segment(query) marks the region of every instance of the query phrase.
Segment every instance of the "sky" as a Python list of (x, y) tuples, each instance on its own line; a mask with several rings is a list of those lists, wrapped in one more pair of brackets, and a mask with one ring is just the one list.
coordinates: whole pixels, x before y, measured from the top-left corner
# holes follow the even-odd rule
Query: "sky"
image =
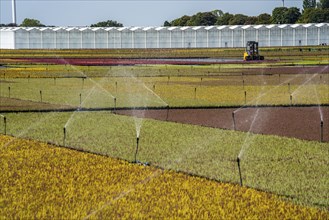
[[(20, 25), (25, 18), (31, 18), (39, 20), (42, 24), (58, 26), (89, 26), (101, 21), (114, 20), (126, 26), (138, 26), (142, 27), (153, 26), (162, 26), (165, 21), (171, 21), (184, 15), (192, 15), (198, 12), (204, 12), (218, 9), (232, 14), (244, 14), (250, 16), (255, 16), (263, 13), (267, 13), (271, 14), (274, 7), (281, 7), (283, 4), (282, 0), (187, 0), (183, 1), (177, 0), (168, 0), (164, 1), (156, 0), (148, 0), (144, 1), (136, 0), (122, 0), (118, 1), (114, 0), (16, 0), (17, 22)], [(0, 23), (7, 24), (12, 22), (11, 4), (11, 0), (0, 0)], [(302, 0), (284, 0), (285, 7), (295, 7), (302, 9)]]

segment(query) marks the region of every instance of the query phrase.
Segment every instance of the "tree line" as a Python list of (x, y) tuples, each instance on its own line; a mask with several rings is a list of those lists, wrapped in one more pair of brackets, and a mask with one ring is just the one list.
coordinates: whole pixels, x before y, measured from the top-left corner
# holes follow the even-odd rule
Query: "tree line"
[[(278, 7), (273, 9), (272, 14), (264, 13), (257, 16), (249, 16), (242, 14), (235, 14), (225, 13), (220, 10), (214, 10), (210, 12), (200, 12), (191, 16), (185, 15), (171, 21), (165, 21), (163, 26), (201, 26), (224, 25), (242, 25), (265, 24), (284, 24), (307, 23), (329, 23), (329, 0), (321, 0), (317, 4), (316, 0), (303, 0), (303, 10), (301, 11), (296, 7)], [(38, 20), (29, 18), (25, 18), (20, 26), (12, 23), (8, 24), (0, 24), (0, 27), (13, 27), (17, 26), (26, 27), (43, 27), (47, 26), (43, 24)], [(112, 20), (106, 20), (108, 21), (103, 21), (90, 25), (90, 27), (123, 27), (123, 24)], [(49, 25), (46, 27), (54, 27)]]
[(303, 10), (301, 11), (296, 7), (280, 7), (274, 8), (271, 15), (267, 13), (263, 13), (257, 16), (249, 16), (242, 14), (235, 14), (225, 13), (220, 10), (216, 10), (209, 12), (200, 12), (196, 14), (191, 16), (185, 15), (179, 18), (175, 19), (171, 21), (165, 21), (163, 26), (200, 26), (223, 25), (241, 25), (264, 24), (284, 24), (307, 23), (325, 23), (329, 22), (329, 0), (320, 0), (320, 2), (316, 3), (316, 0), (303, 0)]

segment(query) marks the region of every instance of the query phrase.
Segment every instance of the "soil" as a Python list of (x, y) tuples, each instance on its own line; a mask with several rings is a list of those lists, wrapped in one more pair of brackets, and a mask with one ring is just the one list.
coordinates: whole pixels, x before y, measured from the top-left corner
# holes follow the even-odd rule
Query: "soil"
[(320, 112), (322, 112), (323, 120), (323, 141), (329, 142), (329, 107), (262, 107), (260, 108), (241, 108), (199, 109), (171, 109), (167, 112), (165, 109), (157, 110), (119, 110), (115, 113), (126, 115), (134, 115), (138, 117), (142, 117), (165, 121), (166, 120), (174, 122), (204, 126), (225, 129), (234, 129), (233, 118), (232, 113), (235, 112), (234, 115), (236, 125), (235, 126), (236, 130), (261, 134), (266, 134), (290, 137), (307, 140), (320, 141), (321, 133), (321, 125)]

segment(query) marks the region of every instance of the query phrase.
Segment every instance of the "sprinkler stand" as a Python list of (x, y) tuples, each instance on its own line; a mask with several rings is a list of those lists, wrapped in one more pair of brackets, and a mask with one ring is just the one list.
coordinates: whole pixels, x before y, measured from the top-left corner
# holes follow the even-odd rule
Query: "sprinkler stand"
[(137, 135), (136, 142), (136, 147), (135, 158), (134, 162), (135, 161), (136, 164), (137, 162), (137, 156), (139, 144), (139, 138)]
[(244, 91), (245, 105), (247, 104), (247, 93), (248, 92)]
[(243, 84), (243, 91), (245, 88), (245, 83), (244, 78), (242, 82)]
[(115, 83), (115, 87), (116, 93), (117, 95), (117, 80)]
[(195, 86), (194, 93), (194, 99), (196, 99), (196, 95), (197, 89)]
[(5, 115), (4, 117), (4, 133), (6, 136), (6, 130), (7, 124), (6, 126), (7, 122)]
[(116, 97), (114, 97), (114, 112), (116, 109)]
[(40, 102), (42, 102), (42, 91), (40, 89)]
[(240, 179), (240, 186), (243, 186), (242, 177), (240, 166), (240, 159), (241, 158), (237, 157), (237, 161), (239, 173)]
[(80, 100), (80, 106), (81, 108), (82, 100), (82, 94), (80, 92), (79, 96)]
[(323, 142), (323, 120), (321, 120), (320, 125), (320, 142)]
[(290, 105), (292, 105), (292, 95), (290, 93)]
[(66, 138), (66, 127), (63, 128), (64, 135), (63, 142), (63, 146), (65, 146)]
[(235, 112), (232, 112), (233, 124), (233, 129), (236, 130), (235, 116)]
[(168, 121), (169, 113), (169, 105), (167, 105), (167, 112), (166, 117), (166, 121)]

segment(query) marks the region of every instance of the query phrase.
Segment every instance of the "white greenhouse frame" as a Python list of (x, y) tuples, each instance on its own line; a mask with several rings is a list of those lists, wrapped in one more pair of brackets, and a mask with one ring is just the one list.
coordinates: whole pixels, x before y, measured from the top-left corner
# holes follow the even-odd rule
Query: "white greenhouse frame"
[(258, 41), (260, 46), (264, 47), (291, 46), (307, 46), (323, 44), (329, 45), (329, 23), (322, 23), (318, 24), (292, 24), (250, 25), (216, 26), (156, 27), (98, 27), (94, 28), (88, 27), (4, 27), (0, 28), (0, 49), (101, 49), (124, 48), (214, 48), (237, 47), (244, 47), (247, 41)]

